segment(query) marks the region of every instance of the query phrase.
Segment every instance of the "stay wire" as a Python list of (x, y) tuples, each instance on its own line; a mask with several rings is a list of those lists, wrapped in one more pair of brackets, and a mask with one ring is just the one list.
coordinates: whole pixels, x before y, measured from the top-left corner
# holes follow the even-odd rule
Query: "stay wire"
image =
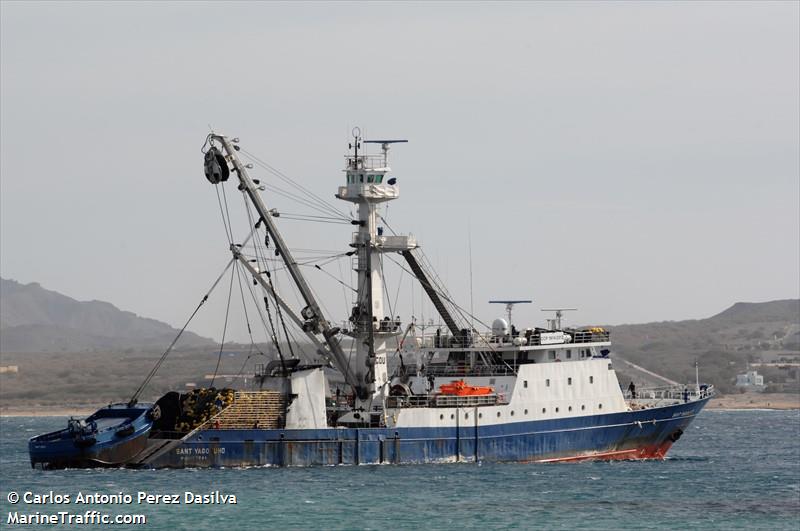
[(151, 370), (135, 392), (128, 403), (129, 407), (133, 407), (138, 402), (138, 398), (157, 372), (189, 324), (208, 299), (211, 294), (233, 263), (235, 259), (232, 258), (227, 264), (223, 270), (203, 297), (186, 322)]
[(226, 306), (226, 310), (218, 357), (215, 369), (211, 381), (210, 387), (214, 387), (215, 380), (221, 363), (222, 356), (227, 330), (230, 309), (231, 297), (233, 288), (234, 272), (232, 269), (230, 277), (229, 290)]
[(320, 206), (341, 216), (346, 218), (346, 215), (340, 211), (334, 206), (301, 185), (297, 183), (279, 170), (273, 167), (252, 153), (244, 149), (240, 150), (262, 167), (286, 182), (286, 183), (307, 194), (309, 197), (314, 199)]

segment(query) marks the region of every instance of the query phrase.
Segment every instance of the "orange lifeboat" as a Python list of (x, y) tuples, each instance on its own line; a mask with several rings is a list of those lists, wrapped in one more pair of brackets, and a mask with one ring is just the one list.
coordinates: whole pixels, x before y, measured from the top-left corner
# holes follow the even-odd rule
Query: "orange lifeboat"
[(444, 384), (440, 386), (440, 391), (443, 395), (466, 396), (475, 396), (488, 395), (494, 392), (493, 387), (469, 386), (463, 379), (454, 381), (448, 384)]

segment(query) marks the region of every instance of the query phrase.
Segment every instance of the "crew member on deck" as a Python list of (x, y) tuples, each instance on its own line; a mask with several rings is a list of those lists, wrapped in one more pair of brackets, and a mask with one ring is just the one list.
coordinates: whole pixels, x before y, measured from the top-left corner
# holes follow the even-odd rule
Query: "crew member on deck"
[(629, 385), (628, 389), (631, 395), (631, 398), (635, 399), (636, 397), (636, 387), (633, 381), (631, 381)]

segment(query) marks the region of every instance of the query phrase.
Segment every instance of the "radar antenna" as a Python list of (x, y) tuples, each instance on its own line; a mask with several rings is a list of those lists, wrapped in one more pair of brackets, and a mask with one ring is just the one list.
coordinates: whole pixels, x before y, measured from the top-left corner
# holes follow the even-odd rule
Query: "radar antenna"
[(577, 308), (555, 308), (553, 309), (541, 309), (541, 311), (546, 312), (555, 312), (555, 319), (547, 319), (548, 324), (548, 328), (552, 330), (562, 330), (562, 319), (564, 311), (577, 311)]
[(389, 140), (384, 139), (380, 140), (364, 140), (363, 143), (374, 144), (380, 144), (383, 152), (384, 162), (384, 167), (388, 167), (388, 152), (390, 148), (390, 144), (397, 143), (406, 143), (409, 141), (405, 139), (393, 139)]
[(523, 304), (532, 303), (532, 300), (490, 300), (489, 303), (494, 304), (505, 304), (508, 317), (509, 327), (512, 323), (512, 311), (515, 304)]

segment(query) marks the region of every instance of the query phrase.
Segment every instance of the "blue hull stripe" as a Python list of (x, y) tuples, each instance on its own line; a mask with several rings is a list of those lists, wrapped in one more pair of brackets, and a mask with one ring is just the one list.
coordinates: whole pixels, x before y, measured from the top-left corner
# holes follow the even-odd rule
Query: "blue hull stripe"
[[(465, 426), (398, 428), (343, 428), (292, 430), (268, 429), (223, 430), (207, 429), (194, 433), (179, 446), (145, 464), (151, 467), (211, 467), (234, 466), (299, 466), (378, 463), (418, 463), (452, 461), (530, 461), (577, 458), (624, 452), (666, 450), (706, 404), (708, 399), (695, 402), (628, 412), (556, 419), (475, 426), (472, 417)], [(635, 455), (650, 456), (647, 452)]]

